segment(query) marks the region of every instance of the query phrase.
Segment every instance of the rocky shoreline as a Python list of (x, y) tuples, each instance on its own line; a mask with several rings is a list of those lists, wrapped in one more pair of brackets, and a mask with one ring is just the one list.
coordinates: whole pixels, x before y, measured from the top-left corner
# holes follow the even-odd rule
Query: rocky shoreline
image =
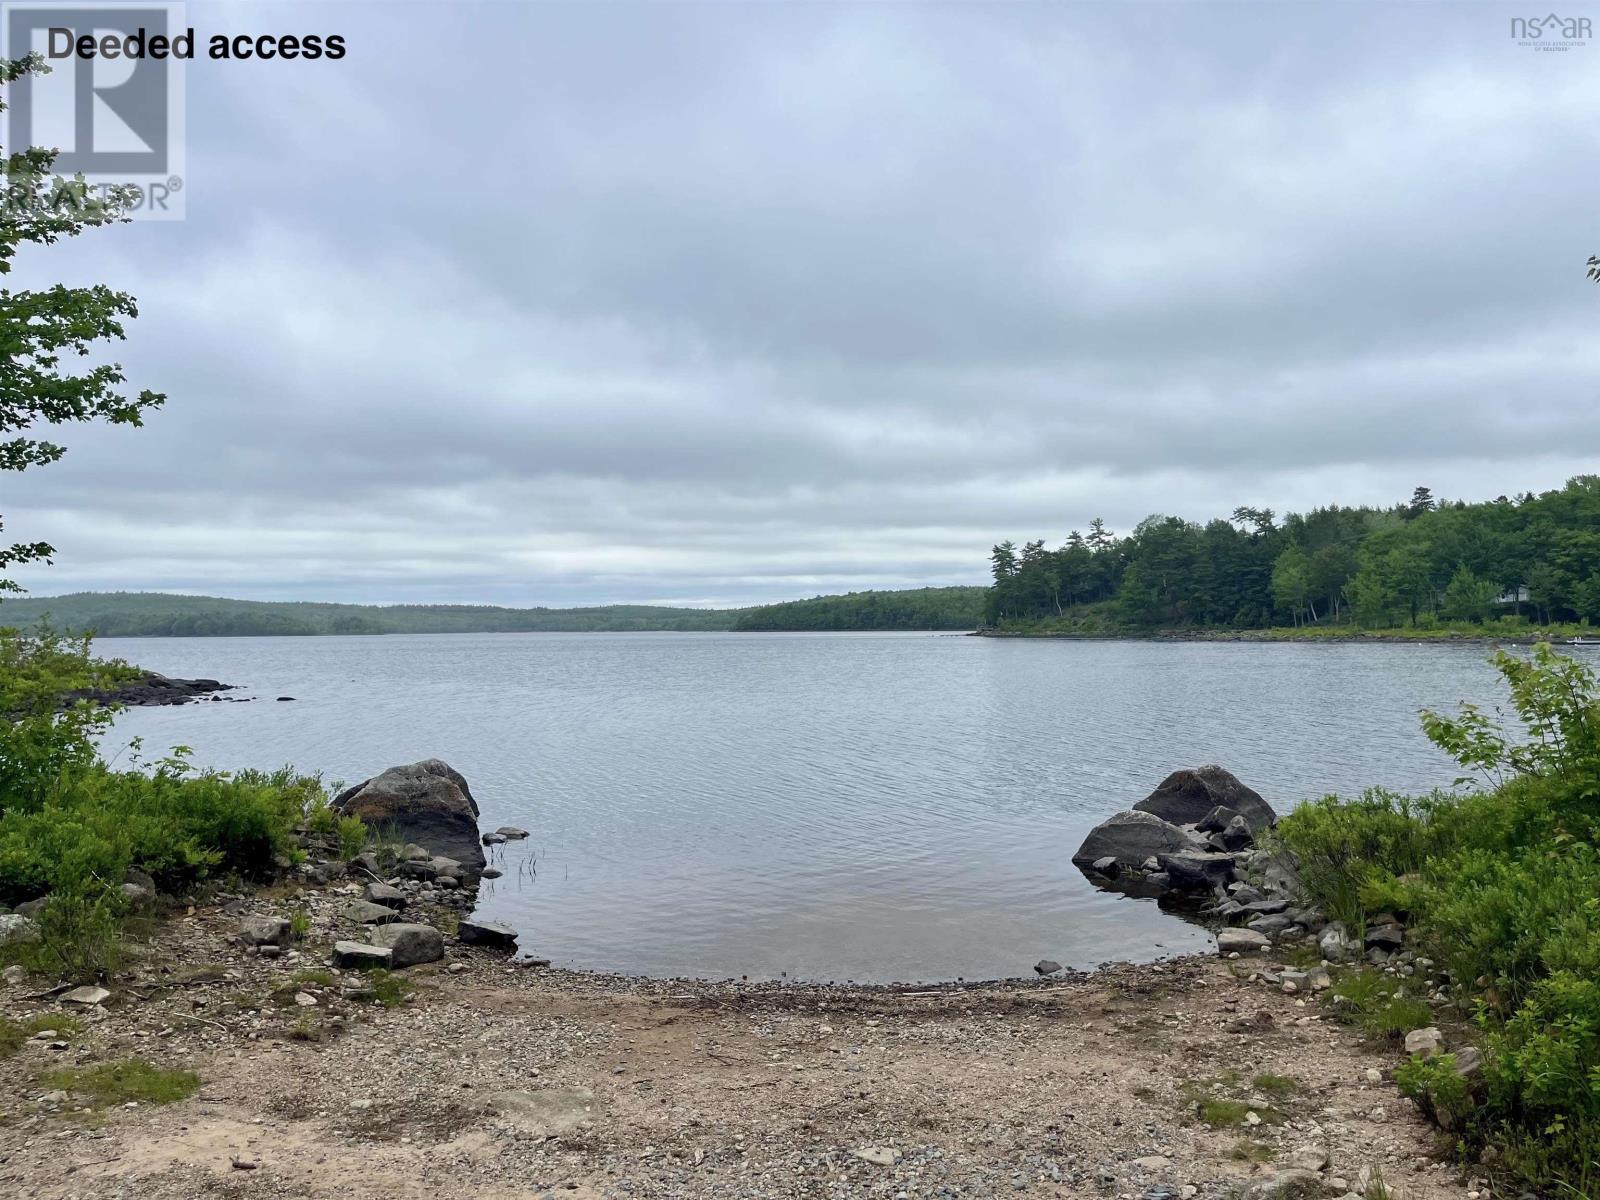
[[(1240, 919), (1249, 944), (1190, 959), (997, 983), (897, 987), (640, 979), (560, 970), (517, 948), (517, 932), (472, 918), (478, 880), (493, 876), (481, 847), (526, 834), (509, 828), (479, 834), (470, 786), (443, 761), (427, 760), (383, 772), (339, 795), (338, 810), (384, 821), (386, 839), (346, 863), (327, 834), (299, 830), (302, 857), (271, 887), (171, 900), (130, 879), (129, 899), (151, 908), (154, 933), (131, 973), (98, 989), (43, 988), (12, 967), (0, 981), (0, 1014), (30, 1033), (0, 1066), (0, 1193), (45, 1197), (393, 1197), (617, 1200), (1094, 1197), (1122, 1200), (1225, 1200), (1320, 1197), (1483, 1200), (1487, 1187), (1436, 1156), (1428, 1123), (1394, 1088), (1395, 1048), (1367, 1043), (1343, 1024), (1304, 943), (1319, 936), (1309, 915), (1264, 935), (1259, 920), (1289, 912), (1243, 896), (1256, 883), (1209, 878), (1206, 920)], [(1193, 849), (1266, 828), (1249, 790), (1217, 767), (1176, 773), (1133, 811), (1141, 835), (1156, 821), (1178, 831), (1186, 846), (1105, 878), (1184, 876), (1179, 859), (1249, 856), (1244, 873), (1266, 891), (1278, 886), (1263, 849)], [(97, 1100), (72, 1080), (135, 1062), (196, 1082), (172, 1103)], [(1401, 931), (1383, 970), (1432, 981), (1431, 963), (1407, 956)], [(1174, 826), (1203, 796), (1232, 801), (1234, 815)]]
[(76, 690), (65, 694), (62, 702), (65, 707), (82, 700), (88, 700), (101, 705), (116, 705), (131, 707), (179, 705), (204, 701), (217, 702), (246, 702), (253, 698), (224, 696), (219, 693), (237, 690), (238, 686), (211, 679), (184, 679), (168, 677), (155, 672), (143, 672), (108, 689), (93, 688)]

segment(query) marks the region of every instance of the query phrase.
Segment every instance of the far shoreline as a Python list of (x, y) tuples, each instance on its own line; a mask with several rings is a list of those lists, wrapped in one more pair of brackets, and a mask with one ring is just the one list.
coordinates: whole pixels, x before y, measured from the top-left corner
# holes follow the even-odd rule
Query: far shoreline
[(1147, 632), (1075, 632), (1053, 631), (977, 630), (966, 636), (1006, 639), (1034, 640), (1172, 642), (1176, 643), (1245, 642), (1263, 644), (1303, 645), (1351, 643), (1380, 643), (1410, 645), (1532, 645), (1546, 642), (1556, 646), (1573, 644), (1562, 637), (1553, 635), (1496, 635), (1482, 634), (1368, 631), (1328, 632), (1307, 636), (1271, 630), (1204, 630)]

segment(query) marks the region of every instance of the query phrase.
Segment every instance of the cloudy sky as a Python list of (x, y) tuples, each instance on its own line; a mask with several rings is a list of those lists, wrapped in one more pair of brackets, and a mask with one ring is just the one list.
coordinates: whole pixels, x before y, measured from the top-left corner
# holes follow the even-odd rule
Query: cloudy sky
[(1123, 530), (1154, 510), (1202, 520), (1236, 507), (1397, 501), (1418, 484), (1468, 499), (1546, 487), (1600, 466), (1600, 288), (1584, 281), (1584, 259), (1600, 250), (1600, 45), (1539, 54), (1508, 36), (1518, 6), (1495, 4), (849, 4), (789, 3), (188, 5), (197, 32), (344, 33), (350, 52), (342, 62), (196, 62), (188, 68), (188, 220), (121, 227), (23, 256), (13, 284), (108, 282), (136, 293), (142, 311), (119, 355), (133, 382), (171, 397), (143, 430), (75, 428), (63, 463), (0, 481), (8, 535), (56, 542), (58, 563), (20, 576), (37, 593), (110, 588), (372, 601), (738, 603), (863, 588), (980, 581), (994, 540), (1062, 537), (1097, 514)]

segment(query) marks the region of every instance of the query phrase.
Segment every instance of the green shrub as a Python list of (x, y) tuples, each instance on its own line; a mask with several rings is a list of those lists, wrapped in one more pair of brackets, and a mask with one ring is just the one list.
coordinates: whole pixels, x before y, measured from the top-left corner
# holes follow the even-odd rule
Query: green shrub
[[(1526, 739), (1520, 742), (1481, 711), (1466, 705), (1453, 717), (1423, 714), (1429, 738), (1493, 785), (1485, 791), (1407, 799), (1374, 792), (1351, 804), (1330, 799), (1304, 806), (1279, 823), (1277, 840), (1297, 857), (1306, 889), (1333, 914), (1354, 924), (1379, 907), (1409, 917), (1411, 944), (1425, 946), (1450, 967), (1462, 1000), (1475, 1003), (1483, 1031), (1481, 1087), (1457, 1074), (1453, 1055), (1407, 1063), (1396, 1072), (1397, 1083), (1474, 1154), (1487, 1144), (1498, 1148), (1507, 1167), (1536, 1187), (1574, 1196), (1600, 1196), (1600, 852), (1600, 695), (1592, 670), (1545, 647), (1525, 656), (1495, 655)], [(1374, 971), (1343, 977), (1333, 989), (1346, 1018), (1373, 1032), (1393, 1036), (1430, 1022), (1429, 1008)]]
[(8, 943), (0, 957), (43, 974), (85, 982), (108, 978), (121, 968), (125, 958), (124, 921), (127, 906), (121, 894), (113, 889), (66, 886), (53, 893), (38, 918), (41, 934), (37, 941)]
[(124, 663), (93, 660), (87, 640), (0, 630), (0, 903), (14, 904), (48, 894), (52, 900), (41, 916), (42, 939), (6, 949), (6, 956), (45, 971), (86, 978), (113, 974), (121, 960), (126, 907), (118, 889), (134, 866), (149, 874), (162, 892), (182, 892), (205, 879), (227, 874), (265, 879), (294, 848), (289, 838), (297, 822), (327, 809), (335, 835), (344, 834), (318, 779), (290, 771), (229, 773), (191, 769), (183, 747), (148, 767), (138, 761), (135, 742), (132, 769), (115, 770), (99, 758), (95, 739), (108, 728), (112, 711), (84, 700), (65, 703), (73, 692), (105, 689), (136, 672)]
[(1392, 878), (1418, 870), (1434, 847), (1428, 819), (1433, 802), (1416, 800), (1375, 789), (1356, 801), (1342, 801), (1334, 795), (1301, 805), (1277, 824), (1273, 838), (1296, 857), (1303, 886), (1333, 917), (1356, 929), (1364, 925), (1367, 908), (1362, 893), (1380, 877)]
[(1469, 981), (1487, 976), (1507, 1009), (1514, 1008), (1537, 981), (1558, 970), (1600, 976), (1600, 856), (1586, 843), (1556, 842), (1509, 857), (1486, 850), (1472, 850), (1439, 863), (1426, 900), (1426, 920), (1431, 935), (1457, 977)]

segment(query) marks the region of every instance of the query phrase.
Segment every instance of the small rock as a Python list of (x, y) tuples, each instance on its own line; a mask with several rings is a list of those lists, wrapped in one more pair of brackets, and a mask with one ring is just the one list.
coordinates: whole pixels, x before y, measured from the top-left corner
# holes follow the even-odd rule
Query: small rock
[(1344, 925), (1334, 921), (1324, 928), (1319, 939), (1319, 949), (1322, 957), (1328, 961), (1336, 963), (1341, 962), (1350, 956), (1353, 948)]
[(388, 949), (393, 953), (389, 964), (396, 969), (437, 961), (444, 957), (444, 941), (440, 931), (428, 925), (417, 923), (394, 923), (376, 927), (371, 934), (373, 945)]
[(0, 945), (37, 941), (39, 937), (39, 926), (32, 920), (17, 913), (0, 915)]
[(1474, 1075), (1480, 1071), (1483, 1063), (1483, 1055), (1477, 1047), (1468, 1046), (1454, 1052), (1455, 1070), (1457, 1074), (1465, 1077)]
[(336, 941), (333, 948), (332, 959), (334, 967), (364, 969), (381, 967), (386, 968), (392, 965), (392, 952), (390, 948), (370, 945), (351, 941)]
[(126, 882), (118, 886), (118, 890), (130, 907), (135, 909), (144, 908), (153, 902), (155, 894), (153, 889), (136, 882)]
[(1042, 959), (1034, 965), (1034, 969), (1040, 976), (1047, 976), (1061, 971), (1062, 967), (1060, 963), (1047, 959)]
[(27, 975), (26, 969), (19, 965), (13, 965), (5, 968), (0, 974), (6, 984), (13, 987), (20, 986), (26, 981)]
[(1292, 1169), (1320, 1172), (1329, 1167), (1330, 1159), (1327, 1151), (1320, 1147), (1306, 1146), (1295, 1150), (1285, 1159), (1285, 1165)]
[(366, 902), (397, 910), (403, 910), (408, 902), (406, 895), (399, 889), (388, 884), (374, 882), (367, 885), (363, 890), (362, 897)]
[(1407, 1054), (1429, 1057), (1439, 1052), (1443, 1045), (1442, 1033), (1435, 1027), (1427, 1027), (1409, 1032), (1405, 1038), (1404, 1047)]
[(316, 998), (304, 991), (294, 993), (293, 1001), (296, 1006), (303, 1007), (314, 1007), (318, 1004)]
[(259, 946), (265, 944), (270, 944), (282, 947), (287, 945), (291, 936), (290, 922), (286, 919), (261, 916), (248, 916), (241, 921), (240, 932), (240, 941), (249, 946)]
[(1271, 944), (1269, 939), (1265, 934), (1253, 929), (1222, 929), (1217, 934), (1217, 944), (1219, 953), (1227, 955), (1231, 953), (1250, 954), (1261, 953), (1267, 950)]
[(59, 997), (60, 1003), (88, 1006), (99, 1006), (111, 997), (111, 992), (104, 988), (90, 985), (72, 989)]
[(896, 1148), (879, 1146), (867, 1146), (851, 1151), (854, 1157), (875, 1165), (886, 1166), (892, 1166), (899, 1162), (902, 1156), (902, 1152)]
[(508, 840), (521, 840), (529, 837), (529, 831), (517, 827), (507, 826), (502, 826), (493, 831)]
[(1391, 954), (1403, 948), (1404, 934), (1399, 924), (1383, 924), (1369, 927), (1366, 932), (1363, 944), (1368, 951), (1377, 950)]
[(400, 914), (395, 908), (364, 900), (354, 900), (340, 907), (338, 914), (342, 920), (359, 924), (374, 925), (394, 922), (400, 920)]

